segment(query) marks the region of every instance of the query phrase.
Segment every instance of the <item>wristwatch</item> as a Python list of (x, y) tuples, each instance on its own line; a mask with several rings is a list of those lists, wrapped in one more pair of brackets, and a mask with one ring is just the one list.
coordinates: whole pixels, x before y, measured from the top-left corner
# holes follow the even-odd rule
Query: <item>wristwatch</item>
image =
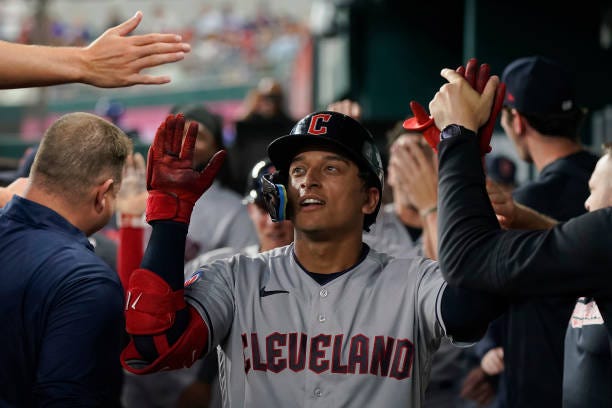
[(440, 134), (440, 140), (445, 140), (457, 136), (462, 135), (460, 134), (471, 136), (476, 136), (474, 132), (462, 126), (455, 124), (450, 124), (444, 128)]

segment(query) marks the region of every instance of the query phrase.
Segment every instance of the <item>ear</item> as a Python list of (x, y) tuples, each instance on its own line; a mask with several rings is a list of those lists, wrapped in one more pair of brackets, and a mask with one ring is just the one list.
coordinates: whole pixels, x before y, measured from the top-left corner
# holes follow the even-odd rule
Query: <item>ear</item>
[(107, 179), (102, 183), (98, 185), (95, 189), (95, 200), (94, 204), (96, 212), (101, 213), (109, 204), (108, 198), (108, 194), (114, 194), (113, 190), (115, 183), (113, 179)]
[(253, 203), (252, 202), (248, 202), (246, 205), (247, 211), (251, 219), (255, 219), (253, 218), (257, 215), (256, 212), (258, 210), (257, 206)]
[(523, 135), (525, 133), (526, 127), (527, 125), (526, 120), (517, 110), (513, 108), (512, 111), (512, 126), (515, 133), (515, 134), (519, 135)]
[(374, 212), (380, 199), (381, 199), (379, 190), (375, 187), (370, 187), (366, 190), (365, 199), (362, 208), (362, 212), (365, 214), (370, 214)]

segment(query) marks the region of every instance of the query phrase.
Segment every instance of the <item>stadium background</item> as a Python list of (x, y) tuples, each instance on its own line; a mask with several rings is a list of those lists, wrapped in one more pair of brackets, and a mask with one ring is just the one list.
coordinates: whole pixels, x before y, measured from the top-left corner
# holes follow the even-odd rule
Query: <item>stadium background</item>
[[(579, 102), (590, 110), (582, 133), (584, 142), (596, 151), (603, 141), (612, 138), (612, 57), (611, 34), (612, 6), (605, 0), (585, 0), (577, 7), (561, 7), (558, 2), (520, 0), (509, 2), (493, 2), (481, 0), (418, 2), (395, 0), (273, 0), (191, 1), (15, 0), (0, 1), (0, 39), (39, 44), (85, 45), (107, 28), (141, 10), (145, 13), (139, 32), (156, 31), (179, 32), (192, 43), (193, 50), (185, 60), (153, 71), (173, 76), (172, 84), (104, 90), (84, 85), (72, 84), (57, 87), (2, 91), (0, 98), (0, 169), (14, 169), (25, 149), (38, 141), (48, 124), (61, 114), (72, 111), (96, 111), (104, 102), (117, 101), (125, 108), (123, 125), (139, 131), (138, 149), (145, 152), (158, 124), (176, 103), (199, 102), (224, 115), (226, 140), (230, 146), (238, 140), (255, 143), (259, 135), (237, 134), (236, 125), (244, 98), (263, 76), (279, 79), (285, 89), (288, 110), (295, 119), (334, 100), (349, 98), (357, 100), (364, 109), (364, 120), (379, 142), (384, 146), (384, 133), (394, 121), (409, 115), (408, 102), (413, 99), (426, 105), (443, 81), (437, 73), (444, 66), (454, 67), (473, 56), (490, 63), (494, 72), (499, 73), (508, 62), (522, 56), (540, 54), (559, 59), (577, 72)], [(495, 150), (516, 159), (516, 155), (499, 128), (492, 143)], [(519, 181), (533, 177), (535, 169), (517, 160)]]

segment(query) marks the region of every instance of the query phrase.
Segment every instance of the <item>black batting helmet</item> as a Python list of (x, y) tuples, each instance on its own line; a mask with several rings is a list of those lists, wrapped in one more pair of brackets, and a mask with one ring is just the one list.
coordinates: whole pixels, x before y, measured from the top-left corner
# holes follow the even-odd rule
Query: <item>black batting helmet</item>
[(243, 203), (255, 203), (259, 205), (264, 205), (264, 201), (262, 187), (262, 176), (266, 174), (271, 174), (275, 172), (276, 168), (268, 158), (266, 158), (257, 162), (253, 167), (247, 179), (245, 195), (243, 199)]
[(372, 175), (380, 194), (379, 202), (374, 212), (365, 216), (364, 223), (364, 229), (369, 231), (369, 226), (374, 223), (381, 204), (384, 181), (384, 171), (380, 153), (370, 132), (357, 121), (349, 116), (334, 111), (318, 111), (310, 114), (300, 120), (292, 129), (288, 135), (281, 136), (270, 143), (267, 149), (268, 155), (280, 173), (287, 173), (291, 162), (297, 153), (306, 147), (321, 147), (334, 149), (344, 154), (358, 165), (361, 171), (365, 171)]

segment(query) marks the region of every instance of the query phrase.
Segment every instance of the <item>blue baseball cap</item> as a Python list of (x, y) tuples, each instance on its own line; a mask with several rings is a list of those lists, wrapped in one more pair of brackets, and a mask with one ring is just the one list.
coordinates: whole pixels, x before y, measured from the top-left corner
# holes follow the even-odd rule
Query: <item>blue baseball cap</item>
[(506, 92), (504, 105), (514, 108), (523, 113), (544, 114), (564, 113), (577, 109), (575, 97), (575, 85), (574, 78), (568, 69), (556, 61), (542, 56), (532, 56), (518, 59), (509, 64), (504, 70), (501, 79), (506, 85)]

